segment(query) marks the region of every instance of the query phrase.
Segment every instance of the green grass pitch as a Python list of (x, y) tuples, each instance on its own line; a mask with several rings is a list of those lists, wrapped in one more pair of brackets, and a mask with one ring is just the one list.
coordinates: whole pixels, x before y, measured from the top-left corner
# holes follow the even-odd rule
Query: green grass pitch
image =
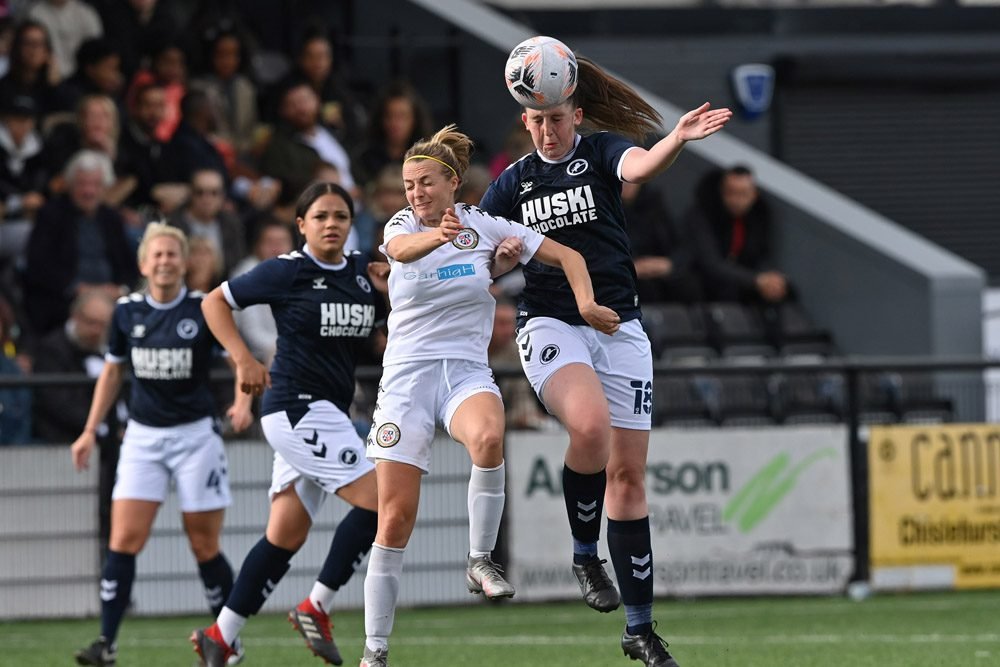
[[(937, 667), (988, 667), (1000, 664), (1000, 591), (879, 595), (859, 603), (842, 598), (806, 598), (659, 600), (655, 608), (660, 633), (671, 642), (671, 650), (683, 667), (905, 667), (931, 664)], [(466, 666), (487, 667), (571, 667), (639, 665), (624, 658), (617, 644), (623, 621), (622, 611), (603, 616), (585, 607), (582, 602), (538, 605), (490, 604), (445, 608), (401, 610), (397, 615), (390, 655), (392, 667)], [(97, 635), (97, 620), (0, 623), (0, 665), (23, 666), (73, 665), (72, 653)], [(187, 639), (192, 629), (208, 620), (200, 617), (126, 618), (120, 639), (119, 666), (149, 667), (197, 664)], [(304, 647), (283, 616), (265, 615), (252, 619), (243, 634), (247, 652), (246, 667), (264, 666), (321, 665)], [(348, 666), (358, 665), (363, 643), (363, 616), (360, 610), (335, 614), (335, 634)]]

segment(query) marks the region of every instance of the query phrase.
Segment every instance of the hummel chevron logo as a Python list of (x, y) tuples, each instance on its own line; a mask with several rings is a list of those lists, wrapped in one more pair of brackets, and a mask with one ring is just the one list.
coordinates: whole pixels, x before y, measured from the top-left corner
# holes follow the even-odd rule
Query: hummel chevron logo
[[(313, 455), (318, 458), (326, 458), (327, 446), (325, 443), (320, 443), (320, 448), (311, 450)], [(312, 438), (303, 438), (304, 442), (311, 447), (314, 447), (318, 441), (318, 432), (314, 429)]]
[(530, 344), (530, 338), (526, 337), (524, 342), (520, 344), (523, 356), (524, 362), (530, 362), (532, 357), (533, 352), (533, 348)]
[[(595, 519), (597, 515), (596, 511), (597, 501), (595, 500), (588, 504), (578, 501), (577, 503), (577, 507), (579, 511), (577, 515), (578, 519), (583, 522), (589, 522)], [(583, 512), (590, 512), (586, 514)]]
[(102, 601), (108, 602), (115, 599), (117, 595), (118, 581), (116, 580), (112, 580), (100, 579), (100, 597)]
[(222, 595), (222, 586), (216, 586), (209, 588), (205, 587), (205, 595), (209, 605), (213, 607), (222, 603), (225, 601)]
[(632, 556), (631, 561), (633, 565), (643, 569), (633, 569), (632, 573), (634, 577), (640, 580), (644, 580), (650, 576), (651, 572), (651, 567), (648, 567), (651, 561), (651, 553), (643, 557), (639, 558)]

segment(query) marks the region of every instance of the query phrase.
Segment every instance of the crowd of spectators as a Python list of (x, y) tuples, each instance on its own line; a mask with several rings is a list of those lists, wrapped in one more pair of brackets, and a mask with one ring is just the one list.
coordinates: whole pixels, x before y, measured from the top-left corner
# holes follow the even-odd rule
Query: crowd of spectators
[[(339, 182), (356, 198), (358, 213), (350, 245), (375, 257), (386, 220), (407, 204), (401, 181), (401, 155), (435, 126), (428, 105), (410, 81), (374, 82), (354, 90), (336, 61), (328, 29), (308, 26), (277, 66), (255, 67), (255, 38), (236, 15), (199, 15), (185, 26), (158, 0), (87, 3), (83, 0), (34, 0), (0, 5), (0, 318), (3, 338), (0, 373), (10, 375), (84, 371), (94, 376), (103, 343), (92, 324), (107, 318), (108, 303), (140, 287), (135, 247), (149, 221), (167, 221), (192, 237), (187, 286), (204, 291), (299, 243), (292, 208), (296, 195), (317, 178)], [(747, 170), (732, 169), (707, 176), (691, 213), (675, 222), (656, 186), (626, 186), (623, 193), (643, 302), (693, 302), (713, 298), (781, 301), (789, 291), (782, 275), (767, 268), (768, 214)], [(60, 424), (75, 413), (54, 406), (71, 402), (58, 390), (0, 390), (0, 444), (67, 439), (81, 424)], [(493, 176), (531, 148), (522, 125), (513, 126), (497, 155), (479, 155), (463, 186), (462, 201), (476, 204)], [(240, 315), (240, 322), (254, 352), (267, 362), (273, 354), (274, 329), (267, 312)], [(504, 324), (521, 284), (515, 274), (495, 288)], [(516, 421), (521, 425), (546, 421), (522, 394)], [(382, 340), (375, 339), (367, 363), (379, 364)]]

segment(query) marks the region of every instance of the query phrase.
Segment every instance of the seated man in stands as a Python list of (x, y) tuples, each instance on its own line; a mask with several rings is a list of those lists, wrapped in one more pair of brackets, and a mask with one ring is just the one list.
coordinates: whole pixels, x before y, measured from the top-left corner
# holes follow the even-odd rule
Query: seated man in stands
[(640, 184), (625, 182), (622, 186), (622, 200), (633, 259), (638, 280), (637, 285), (640, 303), (645, 304), (668, 302), (694, 303), (701, 300), (702, 295), (700, 282), (694, 271), (695, 252), (693, 242), (688, 231), (676, 225), (667, 208), (663, 192), (651, 183)]
[(699, 183), (694, 204), (686, 217), (686, 228), (690, 229), (696, 241), (697, 262), (707, 299), (714, 301), (741, 301), (773, 303), (784, 301), (789, 295), (789, 283), (782, 273), (771, 268), (771, 214), (766, 201), (761, 197), (750, 170), (743, 166), (735, 166), (728, 169), (710, 172)]

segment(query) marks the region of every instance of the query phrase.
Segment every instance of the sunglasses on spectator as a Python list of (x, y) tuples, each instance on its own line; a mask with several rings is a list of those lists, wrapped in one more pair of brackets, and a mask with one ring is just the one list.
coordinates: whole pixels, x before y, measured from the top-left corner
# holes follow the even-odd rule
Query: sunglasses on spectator
[(193, 194), (197, 196), (207, 195), (214, 196), (218, 196), (222, 193), (221, 189), (211, 188), (199, 188), (195, 187), (197, 188), (193, 188)]

